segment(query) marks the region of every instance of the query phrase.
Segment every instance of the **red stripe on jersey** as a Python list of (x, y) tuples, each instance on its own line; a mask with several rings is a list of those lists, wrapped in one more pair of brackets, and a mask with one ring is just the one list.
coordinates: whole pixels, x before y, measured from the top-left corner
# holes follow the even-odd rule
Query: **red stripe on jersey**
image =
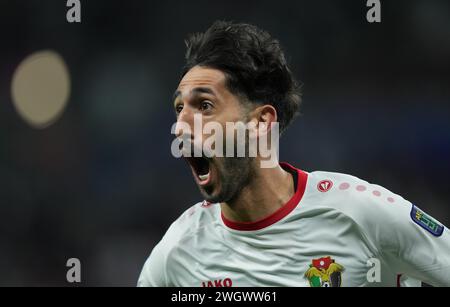
[(260, 220), (253, 222), (235, 222), (228, 220), (223, 214), (221, 214), (224, 224), (228, 227), (237, 230), (246, 231), (250, 231), (259, 230), (269, 226), (277, 222), (286, 216), (294, 210), (299, 203), (302, 198), (305, 191), (307, 179), (308, 174), (302, 170), (298, 169), (287, 163), (280, 163), (280, 166), (287, 171), (291, 173), (295, 173), (296, 171), (298, 177), (297, 182), (296, 192), (289, 201), (276, 211), (272, 214)]

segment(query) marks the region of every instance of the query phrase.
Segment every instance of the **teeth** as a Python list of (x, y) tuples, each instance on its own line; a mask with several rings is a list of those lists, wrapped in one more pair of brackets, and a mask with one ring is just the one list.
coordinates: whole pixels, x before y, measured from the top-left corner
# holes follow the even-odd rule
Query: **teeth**
[(209, 171), (208, 173), (204, 175), (200, 175), (198, 176), (201, 181), (207, 180), (209, 176)]

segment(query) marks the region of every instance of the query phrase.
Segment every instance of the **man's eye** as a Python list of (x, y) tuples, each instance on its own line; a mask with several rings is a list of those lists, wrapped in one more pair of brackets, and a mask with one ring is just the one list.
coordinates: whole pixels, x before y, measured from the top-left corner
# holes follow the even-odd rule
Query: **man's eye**
[(213, 107), (211, 102), (207, 101), (202, 101), (200, 105), (200, 109), (203, 111), (206, 111), (212, 109), (212, 107)]
[(175, 108), (175, 110), (177, 114), (181, 113), (182, 109), (183, 109), (183, 105), (179, 104), (181, 105), (177, 105)]

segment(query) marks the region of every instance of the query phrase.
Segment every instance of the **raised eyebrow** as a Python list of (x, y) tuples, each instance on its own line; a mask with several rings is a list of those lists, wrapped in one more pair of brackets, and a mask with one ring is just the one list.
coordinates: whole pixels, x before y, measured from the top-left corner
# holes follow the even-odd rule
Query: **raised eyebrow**
[[(215, 96), (216, 96), (215, 92), (211, 89), (206, 87), (196, 87), (198, 88), (194, 88), (191, 92), (191, 94), (195, 95), (204, 94), (209, 94)], [(180, 90), (176, 90), (173, 95), (173, 101), (175, 101), (181, 96), (181, 92)]]
[(215, 96), (216, 96), (215, 92), (211, 89), (206, 87), (196, 87), (198, 88), (194, 88), (192, 91), (193, 94), (209, 94)]
[(181, 91), (180, 90), (176, 90), (173, 95), (173, 100), (175, 101), (180, 95), (181, 97)]

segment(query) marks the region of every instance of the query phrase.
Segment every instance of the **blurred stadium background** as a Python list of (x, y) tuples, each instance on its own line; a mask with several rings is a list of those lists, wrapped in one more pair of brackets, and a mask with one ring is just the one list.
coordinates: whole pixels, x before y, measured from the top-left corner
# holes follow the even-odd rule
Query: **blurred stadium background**
[[(184, 39), (188, 33), (205, 30), (215, 19), (243, 21), (255, 24), (269, 31), (281, 41), (296, 74), (304, 84), (303, 114), (281, 139), (281, 159), (308, 171), (323, 170), (349, 173), (386, 187), (410, 200), (446, 224), (450, 226), (450, 2), (444, 0), (382, 1), (382, 24), (368, 24), (366, 18), (366, 0), (338, 1), (326, 0), (312, 1), (142, 1), (82, 0), (82, 23), (70, 25), (66, 20), (66, 1), (0, 0), (0, 229), (0, 285), (67, 285), (65, 264), (68, 258), (80, 258), (82, 266), (82, 285), (101, 286), (133, 286), (148, 254), (173, 220), (201, 197), (185, 163), (172, 157), (170, 127), (174, 121), (171, 96), (178, 83), (184, 54)], [(36, 127), (26, 122), (13, 102), (14, 89), (21, 96), (21, 87), (13, 89), (13, 77), (20, 63), (27, 57), (42, 50), (52, 50), (61, 56), (69, 74), (51, 82), (42, 95), (69, 95), (66, 105), (62, 104), (52, 125)], [(31, 77), (35, 79), (46, 72), (38, 72)]]

